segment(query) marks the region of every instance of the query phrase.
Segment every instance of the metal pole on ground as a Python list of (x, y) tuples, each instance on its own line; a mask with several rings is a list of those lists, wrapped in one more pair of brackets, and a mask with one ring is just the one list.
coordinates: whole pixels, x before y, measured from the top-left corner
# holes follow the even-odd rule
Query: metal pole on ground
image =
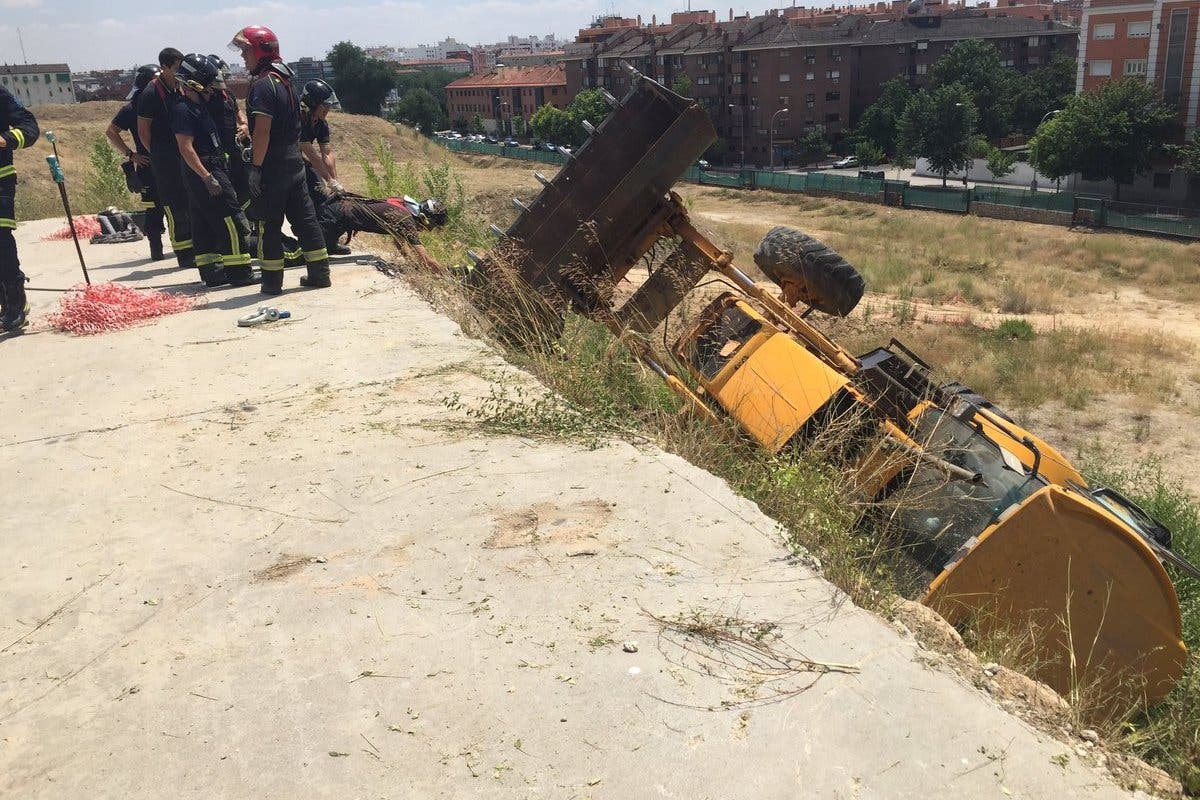
[(52, 144), (53, 155), (47, 156), (47, 160), (53, 180), (58, 186), (77, 253), (80, 265), (87, 284), (91, 285), (90, 277), (87, 270), (74, 222), (65, 185), (65, 176), (61, 167), (57, 151), (55, 134), (51, 131), (47, 131), (44, 138)]

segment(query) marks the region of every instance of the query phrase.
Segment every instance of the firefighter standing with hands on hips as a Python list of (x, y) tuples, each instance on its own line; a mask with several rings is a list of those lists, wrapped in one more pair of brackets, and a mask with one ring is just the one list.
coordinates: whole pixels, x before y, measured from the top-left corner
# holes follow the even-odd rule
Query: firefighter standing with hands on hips
[(247, 100), (252, 153), (248, 182), (251, 199), (250, 216), (258, 221), (259, 245), (258, 257), (262, 266), (262, 293), (275, 296), (282, 292), (284, 249), (281, 230), (285, 215), (300, 242), (308, 274), (301, 278), (300, 285), (311, 288), (323, 288), (331, 286), (328, 256), (324, 238), (305, 180), (304, 162), (300, 149), (300, 99), (292, 84), (293, 73), (281, 60), (278, 38), (272, 31), (262, 26), (248, 26), (237, 33), (229, 46), (241, 52), (246, 67), (253, 77)]
[(183, 95), (173, 110), (172, 125), (182, 163), (182, 181), (188, 193), (196, 264), (206, 285), (215, 286), (228, 283), (238, 287), (255, 283), (244, 233), (237, 219), (241, 211), (234, 188), (227, 173), (227, 157), (223, 148), (218, 123), (213, 120), (207, 107), (219, 74), (219, 66), (210, 56), (194, 53), (185, 56), (178, 68), (177, 76)]
[(40, 133), (35, 117), (6, 89), (0, 86), (0, 329), (6, 332), (16, 331), (26, 324), (29, 311), (25, 289), (25, 275), (21, 271), (14, 231), (16, 227), (15, 210), (16, 171), (13, 161), (13, 151), (31, 146), (37, 139)]

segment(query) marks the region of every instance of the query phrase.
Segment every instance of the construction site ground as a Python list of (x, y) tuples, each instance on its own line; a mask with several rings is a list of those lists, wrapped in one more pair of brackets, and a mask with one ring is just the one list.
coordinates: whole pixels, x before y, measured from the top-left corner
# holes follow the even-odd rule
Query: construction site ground
[[(210, 290), (196, 309), (129, 330), (81, 339), (47, 330), (58, 293), (32, 292), (34, 324), (25, 335), (0, 340), (5, 379), (0, 444), (5, 469), (0, 537), (0, 796), (27, 798), (573, 797), (616, 798), (1116, 798), (1127, 794), (1073, 750), (1002, 710), (988, 694), (936, 664), (912, 637), (854, 605), (784, 548), (774, 523), (712, 476), (654, 448), (613, 441), (596, 450), (557, 441), (481, 436), (446, 398), (484, 398), (494, 384), (531, 381), (395, 280), (350, 258), (336, 265), (332, 290), (290, 290), (270, 304), (292, 312), (291, 320), (240, 330), (235, 320), (264, 303), (254, 288)], [(189, 284), (194, 276), (144, 258), (144, 243), (85, 247), (94, 279), (142, 287)], [(18, 228), (22, 259), (37, 288), (65, 288), (80, 279), (71, 242), (39, 242), (57, 223), (42, 220)]]

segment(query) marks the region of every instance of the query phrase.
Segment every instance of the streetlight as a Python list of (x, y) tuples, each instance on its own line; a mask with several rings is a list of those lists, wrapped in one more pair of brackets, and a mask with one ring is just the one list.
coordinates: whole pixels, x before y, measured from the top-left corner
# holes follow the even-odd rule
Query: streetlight
[(502, 100), (501, 95), (496, 95), (495, 100), (498, 104), (497, 108), (500, 116), (500, 131), (502, 134), (511, 135), (511, 130), (506, 130), (503, 110), (505, 105), (509, 107), (511, 117), (511, 105), (508, 101)]
[(1062, 109), (1057, 109), (1046, 113), (1039, 122), (1037, 127), (1040, 127), (1046, 120), (1055, 115), (1062, 113)]
[[(740, 164), (740, 169), (745, 170), (745, 150), (746, 128), (746, 114), (743, 106), (741, 115), (742, 117), (741, 145), (740, 149), (741, 153)], [(736, 106), (731, 103), (727, 105), (731, 110)]]
[(776, 111), (773, 115), (770, 122), (769, 140), (770, 158), (770, 170), (774, 172), (774, 153), (773, 140), (775, 121), (776, 117), (780, 114), (786, 113), (790, 110), (786, 107)]

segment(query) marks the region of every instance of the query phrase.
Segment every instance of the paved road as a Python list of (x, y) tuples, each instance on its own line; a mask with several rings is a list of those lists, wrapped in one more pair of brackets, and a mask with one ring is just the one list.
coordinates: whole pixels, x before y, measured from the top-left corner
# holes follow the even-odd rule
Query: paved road
[[(78, 339), (40, 329), (0, 342), (6, 380), (0, 439), (6, 509), (0, 517), (0, 796), (18, 798), (753, 798), (1115, 798), (1125, 796), (1109, 778), (1061, 754), (1067, 749), (999, 710), (985, 694), (923, 664), (916, 644), (884, 622), (850, 605), (824, 580), (786, 558), (773, 522), (715, 478), (661, 451), (616, 442), (595, 450), (544, 440), (481, 437), (444, 399), (484, 397), (495, 383), (530, 386), (530, 381), (401, 285), (352, 263), (336, 267), (332, 291), (290, 292), (272, 302), (293, 312), (293, 320), (246, 331), (233, 323), (261, 301), (250, 289), (212, 291), (205, 306), (129, 331)], [(651, 617), (732, 618), (777, 625), (770, 674), (738, 649), (707, 649), (666, 630)], [(145, 285), (191, 280), (143, 258), (134, 244), (86, 247), (95, 277)], [(70, 243), (34, 244), (51, 225), (32, 222), (17, 232), (34, 286), (63, 287), (76, 280)], [(793, 660), (855, 664), (857, 672), (814, 673)], [(35, 319), (42, 319), (57, 296), (35, 292)]]

